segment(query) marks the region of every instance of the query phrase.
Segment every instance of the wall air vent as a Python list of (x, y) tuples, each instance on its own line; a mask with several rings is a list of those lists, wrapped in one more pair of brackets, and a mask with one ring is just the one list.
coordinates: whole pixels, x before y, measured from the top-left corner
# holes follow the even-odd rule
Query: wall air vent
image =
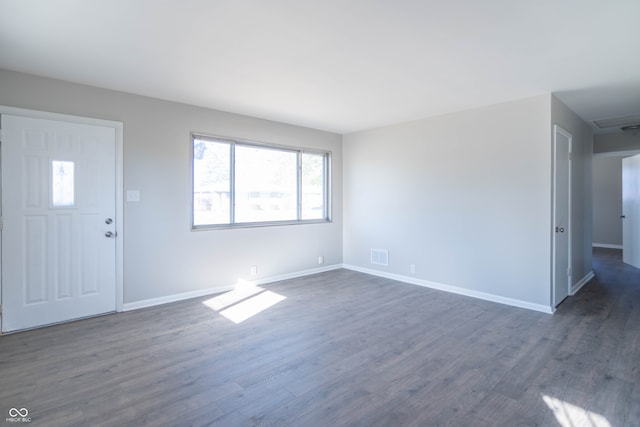
[(371, 256), (370, 260), (371, 264), (377, 265), (388, 266), (388, 250), (382, 249), (371, 249), (370, 252), (371, 252)]

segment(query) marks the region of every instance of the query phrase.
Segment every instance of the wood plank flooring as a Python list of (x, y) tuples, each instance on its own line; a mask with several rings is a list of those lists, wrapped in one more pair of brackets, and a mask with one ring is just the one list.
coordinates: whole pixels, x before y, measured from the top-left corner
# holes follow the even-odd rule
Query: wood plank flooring
[[(6, 420), (10, 408), (28, 408), (31, 426), (444, 426), (636, 426), (640, 425), (640, 270), (621, 264), (620, 251), (597, 249), (594, 256), (595, 279), (561, 305), (554, 316), (459, 296), (345, 270), (339, 270), (268, 285), (267, 290), (287, 298), (237, 325), (203, 303), (209, 297), (81, 321), (0, 337), (0, 425)], [(554, 414), (555, 408), (572, 423), (562, 425)]]

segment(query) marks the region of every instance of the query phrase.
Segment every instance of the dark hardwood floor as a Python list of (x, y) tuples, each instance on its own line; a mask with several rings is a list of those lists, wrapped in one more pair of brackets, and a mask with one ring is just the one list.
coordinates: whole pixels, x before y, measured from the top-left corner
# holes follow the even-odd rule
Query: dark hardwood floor
[(269, 301), (278, 294), (287, 298), (238, 324), (202, 303), (205, 298), (101, 317), (0, 337), (0, 424), (4, 422), (10, 408), (28, 408), (32, 426), (178, 426), (201, 425), (232, 426), (576, 426), (640, 426), (640, 271), (621, 264), (619, 250), (596, 250), (594, 260), (595, 278), (574, 297), (567, 299), (553, 316), (459, 296), (345, 270), (340, 270), (272, 284), (249, 302)]

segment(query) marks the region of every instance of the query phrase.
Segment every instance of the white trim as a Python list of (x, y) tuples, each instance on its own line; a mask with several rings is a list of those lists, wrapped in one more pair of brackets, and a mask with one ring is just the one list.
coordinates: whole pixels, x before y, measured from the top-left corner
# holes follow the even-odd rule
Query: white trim
[(233, 290), (234, 286), (224, 286), (222, 287), (201, 289), (192, 291), (155, 298), (147, 299), (129, 303), (124, 303), (123, 311), (128, 311), (160, 305), (175, 302), (208, 295), (225, 292)]
[(124, 170), (124, 159), (123, 122), (71, 115), (35, 110), (0, 105), (0, 115), (4, 114), (43, 119), (106, 127), (115, 129), (116, 148), (115, 159), (116, 163), (115, 167), (116, 181), (115, 219), (117, 238), (115, 239), (116, 253), (116, 311), (123, 311), (124, 301), (124, 250), (123, 246), (124, 232), (123, 178)]
[[(123, 311), (129, 311), (144, 308), (195, 298), (229, 291), (234, 289), (236, 285), (228, 285), (219, 287), (202, 289), (176, 294), (127, 303), (124, 304)], [(275, 276), (259, 279), (249, 282), (255, 285), (263, 285), (281, 281), (320, 273), (344, 268), (339, 264), (311, 269)]]
[(120, 312), (124, 310), (124, 228), (124, 157), (123, 122), (113, 122), (116, 133), (116, 154), (115, 152), (116, 166), (115, 170), (116, 178), (115, 218), (116, 237), (115, 241), (116, 249), (116, 311)]
[(250, 281), (252, 284), (259, 285), (269, 284), (275, 282), (297, 278), (320, 273), (340, 269), (344, 267), (340, 264), (335, 264), (322, 267), (316, 268), (290, 273), (274, 276), (264, 278)]
[(593, 271), (589, 271), (583, 278), (571, 287), (570, 294), (572, 296), (574, 295), (595, 276)]
[(553, 308), (542, 304), (536, 304), (521, 300), (510, 298), (488, 293), (429, 281), (401, 275), (374, 270), (345, 264), (343, 268), (380, 277), (434, 289), (484, 300), (521, 308), (532, 310), (549, 314), (553, 313)]
[(123, 126), (122, 122), (79, 116), (42, 111), (25, 109), (21, 108), (0, 105), (0, 114), (5, 114), (50, 120), (69, 122), (81, 124), (93, 125), (118, 128)]
[(607, 244), (599, 243), (594, 243), (593, 242), (592, 247), (603, 248), (614, 249), (618, 249), (622, 250), (624, 246), (620, 245)]

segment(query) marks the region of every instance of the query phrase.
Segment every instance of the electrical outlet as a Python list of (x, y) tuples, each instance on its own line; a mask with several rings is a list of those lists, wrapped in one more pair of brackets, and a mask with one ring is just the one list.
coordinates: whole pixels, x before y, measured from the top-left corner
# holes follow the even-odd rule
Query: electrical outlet
[(256, 276), (257, 274), (257, 267), (256, 265), (252, 265), (250, 268), (250, 272), (251, 276)]
[(416, 268), (415, 264), (411, 264), (410, 267), (410, 272), (413, 274), (417, 273), (416, 272)]
[(324, 258), (323, 256), (319, 256), (318, 259), (318, 264), (323, 264), (324, 262)]

